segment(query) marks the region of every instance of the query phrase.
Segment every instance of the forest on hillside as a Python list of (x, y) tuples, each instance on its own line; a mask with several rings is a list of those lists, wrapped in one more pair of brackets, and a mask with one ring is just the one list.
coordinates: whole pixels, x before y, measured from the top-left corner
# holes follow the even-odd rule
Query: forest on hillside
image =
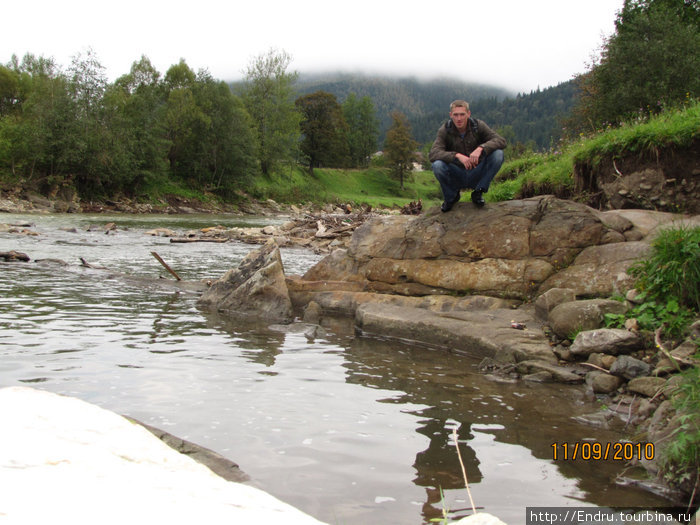
[[(182, 60), (161, 74), (144, 55), (114, 82), (109, 82), (95, 53), (77, 54), (68, 66), (55, 63), (54, 59), (28, 54), (0, 66), (0, 189), (30, 187), (51, 195), (65, 187), (74, 188), (83, 199), (103, 199), (118, 195), (140, 196), (169, 185), (213, 193), (227, 199), (238, 198), (254, 179), (294, 165), (352, 168), (365, 167), (374, 151), (385, 146), (388, 132), (394, 126), (392, 146), (412, 154), (432, 141), (439, 125), (447, 119), (450, 101), (463, 97), (471, 103), (473, 115), (502, 133), (510, 141), (509, 157), (520, 151), (555, 148), (565, 129), (572, 136), (617, 126), (627, 121), (642, 119), (700, 96), (700, 54), (687, 51), (700, 48), (700, 5), (686, 0), (626, 0), (615, 21), (615, 33), (604, 43), (599, 59), (576, 80), (526, 94), (511, 94), (499, 88), (444, 79), (429, 81), (353, 76), (301, 77), (289, 68), (292, 59), (286, 52), (271, 50), (250, 61), (243, 82), (233, 85), (212, 77), (207, 70), (194, 71)], [(403, 154), (396, 161), (401, 171), (409, 160)]]
[(561, 122), (570, 112), (576, 101), (578, 92), (575, 81), (571, 80), (554, 87), (527, 93), (516, 94), (495, 86), (465, 82), (448, 78), (424, 80), (419, 79), (341, 74), (300, 75), (296, 88), (300, 95), (320, 91), (332, 93), (341, 103), (351, 92), (361, 97), (368, 96), (374, 103), (380, 125), (379, 143), (383, 144), (390, 125), (392, 111), (398, 111), (407, 116), (414, 140), (423, 145), (434, 140), (437, 129), (448, 117), (450, 103), (457, 99), (465, 99), (470, 103), (473, 115), (503, 133), (513, 143), (519, 142), (535, 150), (547, 149), (561, 138)]

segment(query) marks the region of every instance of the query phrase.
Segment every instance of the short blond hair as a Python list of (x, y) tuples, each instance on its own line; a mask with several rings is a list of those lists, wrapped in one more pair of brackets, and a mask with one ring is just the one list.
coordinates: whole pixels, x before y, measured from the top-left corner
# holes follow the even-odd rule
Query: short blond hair
[(451, 103), (450, 108), (450, 112), (451, 114), (455, 107), (464, 107), (467, 112), (469, 112), (469, 103), (463, 100), (456, 100)]

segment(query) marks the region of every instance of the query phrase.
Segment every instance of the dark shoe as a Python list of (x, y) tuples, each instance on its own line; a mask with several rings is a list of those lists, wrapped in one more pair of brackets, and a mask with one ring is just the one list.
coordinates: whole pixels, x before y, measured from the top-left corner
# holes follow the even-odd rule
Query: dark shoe
[(460, 199), (460, 195), (458, 193), (457, 196), (453, 199), (449, 201), (444, 201), (441, 206), (441, 210), (442, 212), (446, 212), (450, 211), (453, 207)]
[(485, 205), (485, 201), (482, 195), (482, 192), (478, 190), (474, 190), (471, 194), (471, 199), (474, 204), (478, 207), (482, 207)]

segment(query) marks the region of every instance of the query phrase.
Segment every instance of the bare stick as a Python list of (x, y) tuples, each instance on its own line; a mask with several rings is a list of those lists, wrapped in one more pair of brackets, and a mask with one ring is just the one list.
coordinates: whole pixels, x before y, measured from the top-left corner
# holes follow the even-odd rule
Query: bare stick
[(180, 281), (182, 280), (178, 274), (172, 269), (170, 267), (157, 253), (153, 251), (151, 253), (164, 267), (168, 272), (176, 278), (176, 280)]
[(610, 374), (610, 371), (597, 365), (591, 363), (583, 362), (579, 364), (591, 367), (601, 371), (607, 374)]
[(458, 437), (456, 427), (453, 430), (453, 437), (455, 444), (465, 483), (465, 485), (474, 514), (478, 513), (473, 501), (470, 490), (466, 472), (459, 447)]

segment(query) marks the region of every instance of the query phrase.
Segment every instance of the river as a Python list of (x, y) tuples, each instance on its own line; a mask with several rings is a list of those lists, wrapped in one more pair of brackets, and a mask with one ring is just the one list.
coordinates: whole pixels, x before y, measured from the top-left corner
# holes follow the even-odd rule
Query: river
[[(311, 339), (300, 333), (285, 333), (267, 325), (203, 312), (196, 306), (196, 294), (137, 280), (142, 276), (172, 279), (150, 253), (155, 251), (186, 280), (215, 279), (237, 264), (254, 246), (237, 242), (176, 244), (144, 232), (159, 226), (182, 232), (205, 226), (256, 226), (285, 220), (237, 216), (0, 215), (0, 223), (31, 223), (35, 236), (0, 232), (0, 252), (17, 249), (33, 259), (60, 259), (69, 263), (0, 263), (0, 386), (24, 385), (73, 396), (142, 421), (209, 448), (238, 463), (254, 485), (330, 524), (421, 524), (442, 516), (444, 509), (452, 520), (472, 513), (452, 437), (456, 428), (474, 504), (512, 525), (525, 522), (526, 506), (605, 506), (646, 507), (668, 505), (667, 501), (638, 489), (611, 482), (625, 467), (618, 462), (552, 461), (553, 444), (586, 440), (618, 441), (621, 434), (581, 424), (574, 416), (594, 412), (601, 403), (586, 396), (583, 387), (498, 381), (478, 373), (479, 358), (356, 335), (349, 319), (330, 319), (324, 322), (325, 332)], [(286, 274), (301, 274), (321, 258), (306, 249), (282, 249)], [(80, 257), (90, 264), (136, 277), (132, 280), (109, 272), (80, 266)], [(113, 221), (118, 229), (107, 234), (101, 226)]]

